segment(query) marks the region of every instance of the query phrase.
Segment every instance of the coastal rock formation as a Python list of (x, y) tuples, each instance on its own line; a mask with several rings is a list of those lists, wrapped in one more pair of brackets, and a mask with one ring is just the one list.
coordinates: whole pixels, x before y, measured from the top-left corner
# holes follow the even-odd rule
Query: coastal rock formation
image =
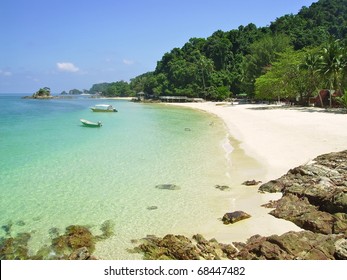
[(242, 211), (235, 211), (233, 212), (227, 213), (223, 216), (222, 220), (224, 224), (232, 224), (237, 222), (251, 217), (252, 216)]
[(161, 239), (152, 235), (139, 241), (142, 243), (134, 249), (133, 252), (144, 254), (144, 259), (151, 260), (221, 260), (225, 259), (238, 260), (324, 260), (347, 259), (347, 242), (342, 235), (331, 235), (318, 234), (308, 231), (302, 231), (300, 232), (289, 232), (280, 236), (274, 235), (267, 237), (263, 237), (259, 235), (252, 236), (246, 243), (235, 242), (232, 244), (222, 244), (213, 239), (208, 241), (200, 235), (195, 235), (190, 239), (184, 236), (178, 235), (167, 235)]
[(287, 174), (276, 180), (273, 180), (260, 186), (259, 190), (269, 192), (282, 192), (283, 197), (276, 202), (272, 202), (267, 206), (276, 208), (269, 213), (276, 217), (291, 221), (300, 227), (317, 233), (332, 234), (347, 233), (347, 151), (337, 153), (332, 153), (319, 156), (310, 163), (289, 170)]
[(250, 238), (246, 244), (242, 243), (233, 243), (238, 248), (239, 252), (234, 257), (238, 259), (247, 260), (325, 260), (342, 259), (337, 250), (335, 244), (341, 240), (341, 235), (329, 235), (317, 234), (310, 231), (302, 231), (300, 232), (289, 232), (280, 236), (274, 235), (268, 237), (264, 237), (257, 235)]
[(144, 254), (144, 259), (149, 260), (215, 260), (228, 259), (237, 252), (235, 246), (222, 244), (213, 239), (209, 241), (200, 235), (194, 235), (192, 239), (186, 237), (181, 235), (173, 235), (169, 234), (162, 238), (160, 238), (153, 236), (148, 236), (145, 238), (140, 240), (141, 244), (137, 247), (134, 248), (133, 252)]

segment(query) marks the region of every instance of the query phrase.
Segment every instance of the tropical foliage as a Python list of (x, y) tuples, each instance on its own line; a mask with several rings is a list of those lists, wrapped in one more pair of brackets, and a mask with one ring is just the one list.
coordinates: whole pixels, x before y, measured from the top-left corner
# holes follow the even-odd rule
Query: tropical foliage
[(142, 91), (155, 97), (163, 95), (173, 95), (193, 97), (200, 97), (212, 100), (221, 100), (234, 96), (247, 94), (250, 98), (273, 99), (287, 99), (296, 100), (304, 104), (321, 88), (333, 89), (343, 93), (346, 86), (346, 42), (344, 41), (347, 36), (347, 0), (321, 0), (308, 7), (303, 7), (297, 15), (290, 14), (278, 18), (267, 27), (258, 27), (251, 23), (226, 32), (219, 30), (215, 32), (208, 38), (192, 38), (180, 48), (177, 47), (164, 54), (154, 70), (134, 78), (128, 83), (124, 81), (113, 83), (94, 84), (90, 92), (101, 92), (105, 95), (116, 96), (133, 95), (137, 92)]
[(50, 88), (46, 87), (42, 88), (40, 88), (37, 92), (32, 95), (33, 98), (38, 98), (49, 97), (51, 96), (51, 92)]

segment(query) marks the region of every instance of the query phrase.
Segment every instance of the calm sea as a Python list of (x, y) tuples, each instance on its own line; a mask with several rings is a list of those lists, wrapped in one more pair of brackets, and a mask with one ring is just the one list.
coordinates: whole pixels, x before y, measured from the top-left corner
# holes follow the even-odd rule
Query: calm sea
[[(220, 218), (221, 211), (225, 210), (227, 202), (223, 200), (222, 193), (213, 186), (217, 184), (228, 184), (230, 177), (230, 166), (225, 148), (226, 130), (222, 122), (214, 116), (190, 109), (154, 104), (140, 104), (122, 100), (98, 100), (86, 98), (43, 100), (22, 99), (16, 95), (0, 95), (0, 226), (0, 237), (6, 237), (6, 225), (12, 225), (10, 235), (14, 236), (21, 232), (31, 232), (30, 249), (32, 253), (51, 242), (50, 229), (57, 228), (62, 234), (67, 226), (75, 224), (86, 225), (98, 233), (101, 224), (107, 220), (113, 221), (115, 226), (115, 235), (108, 239), (97, 244), (95, 255), (105, 259), (135, 259), (141, 257), (127, 252), (126, 248), (132, 248), (131, 240), (145, 237), (148, 233), (160, 236), (170, 233), (191, 235), (203, 231), (207, 224)], [(107, 103), (117, 107), (118, 113), (92, 113), (89, 107), (98, 103)], [(103, 122), (102, 128), (88, 128), (81, 126), (79, 118)], [(159, 184), (174, 184), (180, 187), (177, 191), (155, 188)]]

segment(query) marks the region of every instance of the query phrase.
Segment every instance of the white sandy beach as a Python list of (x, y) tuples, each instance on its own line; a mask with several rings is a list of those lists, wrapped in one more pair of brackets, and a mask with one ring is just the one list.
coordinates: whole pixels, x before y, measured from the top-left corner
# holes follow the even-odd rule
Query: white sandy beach
[[(242, 178), (259, 180), (263, 182), (278, 178), (292, 168), (306, 163), (321, 154), (339, 151), (347, 149), (347, 115), (328, 112), (323, 109), (315, 108), (282, 108), (278, 106), (258, 105), (222, 105), (210, 102), (202, 103), (187, 103), (175, 104), (205, 111), (217, 115), (225, 122), (231, 137), (240, 142), (237, 148), (232, 153), (232, 164), (237, 168), (238, 163), (235, 158), (240, 161), (254, 159), (259, 165), (251, 164), (248, 175), (247, 163), (243, 163), (243, 168), (237, 171)], [(214, 237), (220, 242), (243, 241), (255, 234), (267, 236), (273, 234), (280, 234), (292, 230), (302, 230), (290, 222), (277, 219), (268, 214), (269, 210), (260, 206), (269, 200), (279, 198), (280, 194), (261, 194), (257, 192), (258, 187), (234, 186), (231, 191), (227, 194), (230, 200), (230, 208), (224, 210), (227, 212), (241, 210), (251, 214), (251, 218), (232, 225), (225, 226), (220, 221), (206, 227), (205, 237)], [(254, 171), (255, 165), (259, 172)]]

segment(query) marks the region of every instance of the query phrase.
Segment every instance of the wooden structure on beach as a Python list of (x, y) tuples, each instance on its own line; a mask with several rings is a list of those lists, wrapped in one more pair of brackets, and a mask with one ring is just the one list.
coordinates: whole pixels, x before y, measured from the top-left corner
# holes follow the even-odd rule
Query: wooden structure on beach
[(184, 96), (161, 96), (159, 97), (160, 101), (165, 102), (171, 103), (174, 102), (204, 102), (205, 100), (201, 98), (191, 98)]
[(331, 103), (332, 107), (339, 107), (339, 103), (336, 101), (336, 97), (340, 97), (342, 95), (341, 92), (333, 90), (324, 89), (319, 91), (318, 95), (309, 99), (309, 105), (316, 107), (329, 107), (330, 105), (330, 98), (332, 98)]
[(175, 102), (186, 102), (188, 101), (188, 97), (184, 96), (160, 96), (159, 98), (162, 102), (166, 102), (170, 103)]

